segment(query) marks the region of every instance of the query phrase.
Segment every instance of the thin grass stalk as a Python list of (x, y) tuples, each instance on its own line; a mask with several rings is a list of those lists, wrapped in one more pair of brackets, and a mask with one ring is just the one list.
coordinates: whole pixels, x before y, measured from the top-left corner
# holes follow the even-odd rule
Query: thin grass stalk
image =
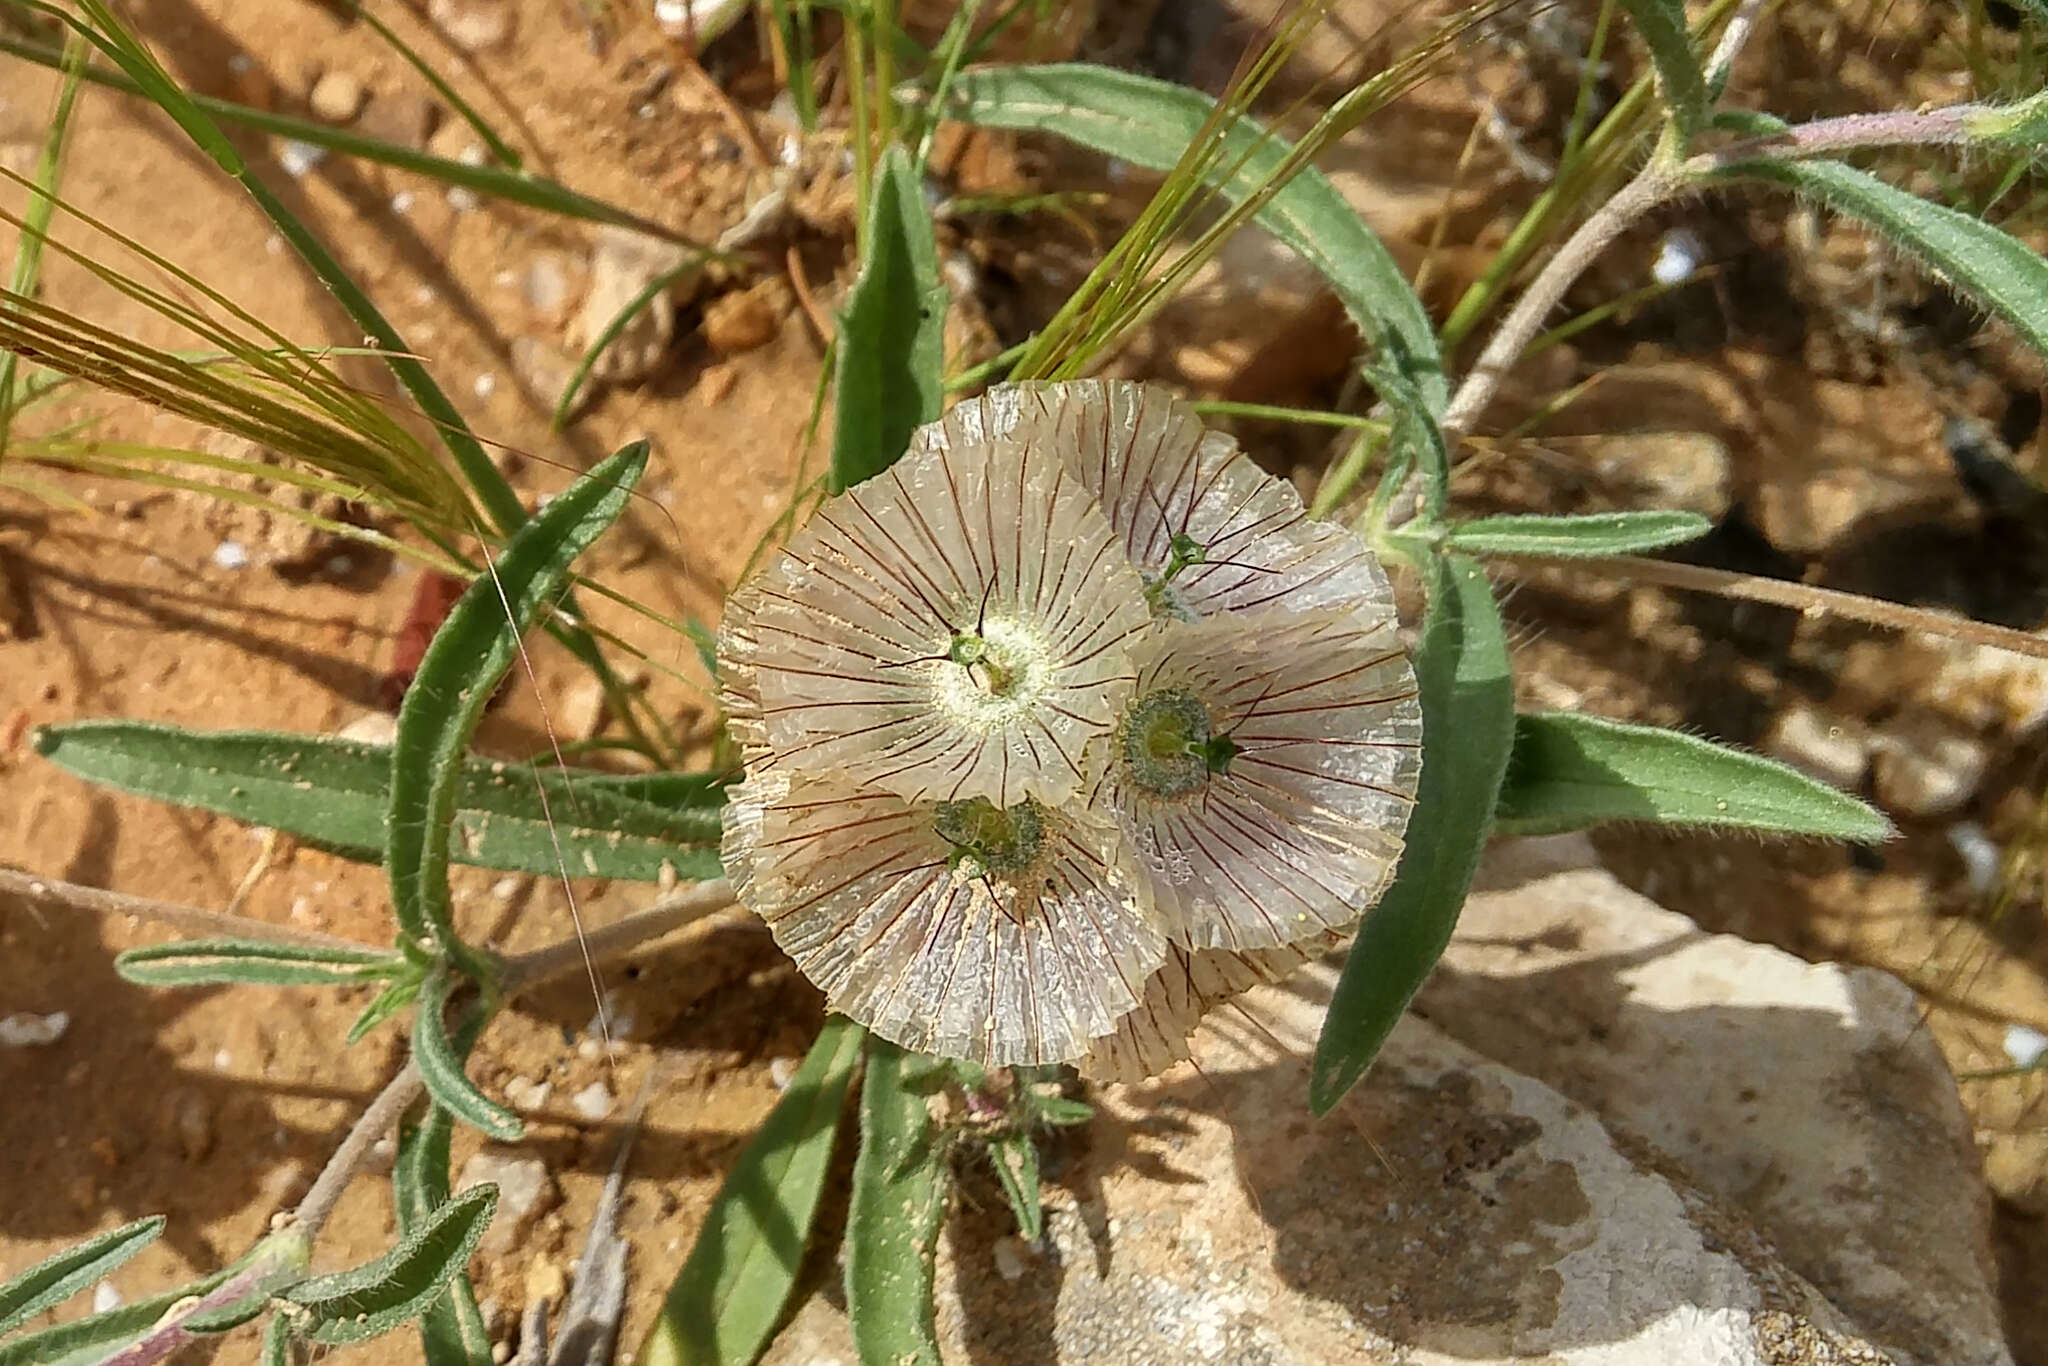
[(522, 172), (523, 158), (439, 72), (359, 0), (352, 0), (351, 7), (354, 13), (424, 79), (446, 101), (480, 138), (493, 158), (513, 172)]
[[(9, 288), (14, 295), (32, 296), (38, 286), (43, 250), (57, 202), (56, 195), (69, 128), (78, 95), (86, 48), (75, 36), (66, 43), (63, 61), (63, 77), (34, 172), (30, 200), (22, 219)], [(17, 357), (9, 353), (0, 356), (0, 463), (7, 459), (14, 415), (23, 403), (17, 393)]]

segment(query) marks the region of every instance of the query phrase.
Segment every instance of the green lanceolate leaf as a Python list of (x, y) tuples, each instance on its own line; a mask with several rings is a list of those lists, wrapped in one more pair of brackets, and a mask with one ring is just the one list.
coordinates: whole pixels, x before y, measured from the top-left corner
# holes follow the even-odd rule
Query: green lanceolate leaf
[(1715, 172), (1713, 179), (1766, 181), (1788, 187), (1871, 227), (1896, 247), (1917, 258), (1940, 279), (2005, 320), (2037, 351), (2048, 356), (2048, 260), (2014, 237), (1970, 215), (1924, 200), (1853, 167), (1826, 160), (1792, 161), (1758, 158), (1733, 163)]
[(1473, 554), (1584, 557), (1639, 554), (1696, 539), (1713, 528), (1709, 519), (1692, 512), (1650, 510), (1571, 516), (1509, 515), (1481, 518), (1451, 528), (1448, 538), (1451, 548)]
[[(330, 737), (239, 731), (197, 731), (152, 723), (108, 720), (40, 728), (31, 738), (41, 754), (73, 774), (134, 793), (278, 829), (323, 849), (364, 862), (382, 860), (392, 765), (390, 748)], [(718, 775), (674, 773), (622, 775), (464, 756), (458, 768), (448, 856), (456, 863), (543, 875), (560, 873), (651, 882), (663, 880), (665, 867), (683, 881), (715, 877), (720, 871), (717, 850), (726, 780)]]
[[(1043, 131), (1153, 171), (1167, 172), (1177, 164), (1213, 114), (1214, 102), (1198, 91), (1088, 63), (1034, 66), (996, 66), (960, 73), (954, 85), (945, 116), (981, 126)], [(1312, 167), (1299, 172), (1255, 217), (1259, 224), (1295, 250), (1326, 278), (1382, 364), (1406, 373), (1430, 415), (1441, 416), (1449, 394), (1431, 318), (1388, 250), (1321, 172)], [(1250, 119), (1239, 118), (1226, 132), (1221, 164), (1237, 168), (1221, 191), (1232, 200), (1244, 198), (1279, 171), (1290, 149)]]
[(862, 1366), (943, 1366), (936, 1341), (933, 1296), (937, 1242), (947, 1202), (949, 1167), (942, 1145), (936, 1141), (926, 1095), (931, 1074), (942, 1065), (873, 1039), (862, 1097), (861, 1146), (856, 1163), (846, 1239), (846, 1294), (853, 1339)]
[(872, 191), (863, 265), (851, 291), (838, 336), (834, 439), (829, 486), (838, 493), (886, 469), (902, 455), (914, 428), (939, 416), (943, 396), (943, 330), (947, 298), (941, 278), (931, 220), (920, 179), (905, 149), (893, 145), (884, 156)]
[(266, 1323), (260, 1350), (260, 1359), (264, 1366), (293, 1366), (294, 1350), (293, 1320), (288, 1313), (277, 1313)]
[[(453, 1120), (447, 1109), (431, 1104), (421, 1122), (401, 1124), (398, 1155), (392, 1174), (394, 1201), (400, 1235), (409, 1235), (424, 1227), (433, 1211), (447, 1202)], [(456, 1273), (447, 1293), (422, 1312), (419, 1328), (426, 1366), (488, 1366), (492, 1362), (490, 1334), (479, 1309), (467, 1270)]]
[(465, 1062), (476, 1032), (469, 1016), (451, 1033), (446, 1014), (455, 979), (444, 965), (429, 971), (420, 990), (414, 1028), (413, 1056), (430, 1097), (458, 1118), (497, 1140), (513, 1141), (523, 1135), (523, 1125), (516, 1115), (484, 1096), (467, 1075)]
[(423, 981), (423, 976), (414, 975), (393, 981), (366, 1005), (352, 1024), (344, 1040), (345, 1045), (353, 1045), (379, 1025), (391, 1018), (417, 998)]
[(648, 446), (639, 441), (596, 466), (515, 533), (492, 569), (467, 589), (429, 644), (402, 705), (393, 748), (385, 849), (395, 911), (405, 934), (444, 952), (458, 952), (447, 879), (449, 836), (460, 789), (461, 756), (489, 698), (518, 655), (523, 634), (564, 589), (572, 562), (618, 518), (646, 465)]
[(165, 1225), (165, 1218), (155, 1215), (103, 1233), (37, 1264), (0, 1285), (0, 1335), (7, 1332), (105, 1277), (157, 1238)]
[(231, 1273), (222, 1270), (197, 1282), (83, 1319), (57, 1324), (0, 1344), (0, 1366), (45, 1366), (49, 1364), (102, 1360), (105, 1353), (147, 1331), (177, 1304), (212, 1291)]
[(118, 973), (127, 980), (149, 986), (233, 984), (280, 985), (348, 985), (387, 979), (405, 972), (409, 966), (402, 956), (389, 951), (288, 944), (271, 941), (224, 939), (179, 942), (134, 949), (120, 954), (114, 962)]
[(1682, 145), (1688, 142), (1707, 117), (1707, 95), (1703, 68), (1693, 47), (1682, 0), (1621, 0), (1650, 51), (1660, 91), (1678, 129)]
[(783, 1095), (731, 1169), (638, 1355), (637, 1366), (745, 1366), (757, 1358), (783, 1313), (796, 1282), (840, 1127), (846, 1099), (867, 1041), (864, 1031), (847, 1019), (831, 1017)]
[(358, 1268), (302, 1281), (284, 1294), (296, 1310), (300, 1336), (319, 1344), (349, 1344), (376, 1337), (420, 1316), (447, 1291), (455, 1276), (462, 1271), (495, 1210), (498, 1194), (495, 1185), (475, 1186), (436, 1208), (388, 1254)]
[(1319, 1115), (1328, 1112), (1362, 1076), (1448, 943), (1485, 844), (1514, 735), (1513, 690), (1503, 625), (1485, 576), (1475, 560), (1446, 554), (1431, 567), (1430, 601), (1416, 663), (1423, 715), (1424, 756), (1418, 795), (1394, 881), (1381, 901), (1366, 913), (1343, 970), (1316, 1051), (1311, 1080), (1311, 1105)]
[(1731, 750), (1695, 736), (1575, 714), (1547, 713), (1517, 717), (1513, 755), (1500, 794), (1497, 821), (1503, 833), (1535, 835), (1557, 833), (1617, 821), (1725, 827), (1871, 843), (1887, 840), (1894, 832), (1886, 816), (1859, 800), (1773, 760)]
[(1033, 1138), (1026, 1132), (1012, 1132), (999, 1137), (988, 1143), (988, 1156), (1018, 1224), (1019, 1236), (1034, 1243), (1040, 1236), (1043, 1225), (1039, 1155)]

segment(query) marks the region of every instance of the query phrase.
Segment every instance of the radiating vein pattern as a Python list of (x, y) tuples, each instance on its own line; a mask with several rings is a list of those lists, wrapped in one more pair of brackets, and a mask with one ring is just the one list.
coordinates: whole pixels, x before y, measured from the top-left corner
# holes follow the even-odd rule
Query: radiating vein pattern
[(1279, 948), (1252, 951), (1192, 950), (1176, 945), (1169, 947), (1166, 959), (1146, 982), (1139, 1006), (1122, 1019), (1113, 1033), (1096, 1041), (1077, 1065), (1083, 1077), (1098, 1082), (1137, 1082), (1160, 1073), (1191, 1057), (1190, 1042), (1199, 1025), (1212, 1011), (1262, 983), (1278, 983), (1310, 959), (1344, 942), (1341, 932)]

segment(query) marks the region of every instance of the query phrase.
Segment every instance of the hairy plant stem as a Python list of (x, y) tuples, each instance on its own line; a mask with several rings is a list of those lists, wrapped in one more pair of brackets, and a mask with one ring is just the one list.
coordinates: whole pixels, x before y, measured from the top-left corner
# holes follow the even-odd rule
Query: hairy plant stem
[(648, 907), (578, 939), (574, 938), (506, 959), (501, 970), (503, 990), (510, 995), (584, 967), (586, 953), (591, 964), (621, 956), (644, 943), (663, 936), (736, 903), (735, 891), (728, 880), (720, 878), (689, 885), (662, 897)]
[(49, 878), (0, 865), (0, 896), (13, 896), (29, 902), (104, 915), (126, 915), (208, 937), (233, 937), (323, 948), (359, 950), (369, 946), (340, 937), (278, 925), (242, 916), (195, 908)]
[(1724, 30), (1705, 67), (1705, 81), (1710, 92), (1717, 91), (1727, 80), (1739, 55), (1752, 36), (1764, 12), (1776, 0), (1742, 0), (1741, 5)]
[(309, 1242), (317, 1238), (344, 1191), (361, 1169), (377, 1142), (393, 1129), (425, 1085), (415, 1063), (409, 1059), (356, 1119), (291, 1215), (293, 1221)]

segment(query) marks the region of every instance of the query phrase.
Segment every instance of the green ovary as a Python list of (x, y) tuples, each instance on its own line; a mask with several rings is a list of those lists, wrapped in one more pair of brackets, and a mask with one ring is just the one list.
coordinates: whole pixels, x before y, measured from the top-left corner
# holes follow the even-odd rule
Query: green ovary
[(1154, 796), (1177, 797), (1200, 791), (1212, 774), (1226, 773), (1238, 749), (1227, 735), (1214, 734), (1208, 710), (1190, 690), (1173, 688), (1154, 691), (1138, 699), (1128, 710), (1118, 732), (1119, 749), (1134, 784)]
[(938, 802), (933, 824), (940, 835), (952, 845), (955, 865), (972, 858), (990, 875), (1008, 876), (1023, 872), (1036, 858), (1043, 844), (1043, 816), (1037, 804), (1028, 800), (1004, 809), (996, 806), (986, 798), (978, 797), (968, 800)]

